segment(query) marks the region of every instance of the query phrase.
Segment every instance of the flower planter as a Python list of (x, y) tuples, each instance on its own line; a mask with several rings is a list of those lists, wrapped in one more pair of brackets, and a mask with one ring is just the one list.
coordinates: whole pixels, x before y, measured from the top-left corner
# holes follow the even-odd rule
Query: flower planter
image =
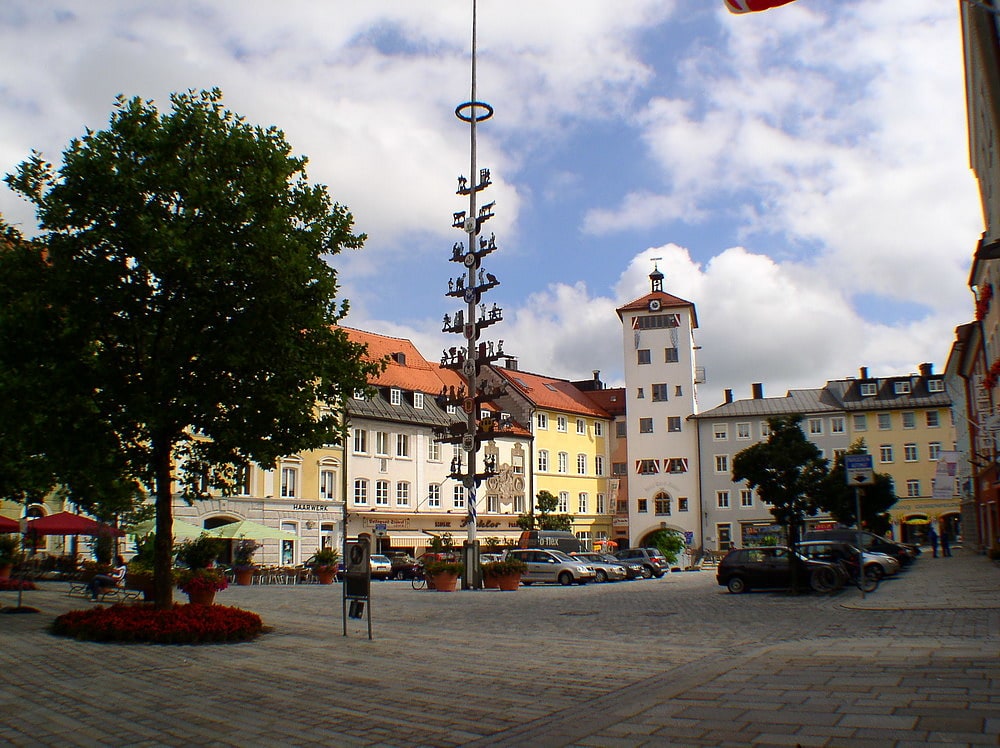
[(186, 593), (190, 604), (195, 605), (200, 605), (209, 606), (214, 605), (216, 593), (215, 590), (194, 590)]
[(451, 592), (456, 590), (459, 575), (455, 573), (442, 572), (429, 578), (428, 589), (434, 589), (438, 591)]
[(483, 575), (483, 587), (486, 589), (500, 589), (500, 577), (493, 575)]
[(237, 585), (247, 586), (252, 584), (253, 580), (254, 568), (242, 568), (240, 569), (235, 569), (235, 580)]
[(320, 584), (324, 584), (328, 585), (333, 583), (336, 576), (336, 570), (333, 568), (316, 568), (314, 572)]
[(13, 563), (6, 563), (4, 564), (0, 564), (0, 579), (9, 579), (13, 568)]
[(514, 591), (518, 589), (520, 585), (521, 573), (517, 573), (515, 574), (509, 574), (498, 577), (497, 576), (498, 586), (501, 591)]

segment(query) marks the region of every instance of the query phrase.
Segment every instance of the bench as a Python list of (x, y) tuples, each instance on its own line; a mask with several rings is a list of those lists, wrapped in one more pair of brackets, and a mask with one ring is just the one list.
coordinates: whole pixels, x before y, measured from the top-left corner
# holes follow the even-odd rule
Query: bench
[[(105, 587), (97, 596), (97, 600), (102, 603), (107, 601), (118, 602), (123, 602), (139, 600), (142, 596), (142, 591), (130, 589), (124, 586), (124, 580), (114, 587)], [(91, 600), (91, 594), (87, 581), (71, 581), (67, 596)]]

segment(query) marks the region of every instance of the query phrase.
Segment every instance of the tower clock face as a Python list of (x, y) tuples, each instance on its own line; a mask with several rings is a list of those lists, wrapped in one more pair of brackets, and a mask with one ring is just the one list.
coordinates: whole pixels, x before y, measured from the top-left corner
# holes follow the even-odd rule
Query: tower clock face
[(660, 310), (661, 306), (661, 301), (657, 299), (653, 299), (649, 301), (648, 306), (649, 311), (655, 312)]

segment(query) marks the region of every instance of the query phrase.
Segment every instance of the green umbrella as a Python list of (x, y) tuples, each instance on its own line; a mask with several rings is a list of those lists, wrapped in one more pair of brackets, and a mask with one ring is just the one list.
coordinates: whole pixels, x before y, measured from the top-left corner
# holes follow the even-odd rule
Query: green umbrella
[[(172, 526), (172, 532), (174, 539), (192, 539), (198, 537), (207, 530), (174, 518)], [(141, 537), (156, 532), (155, 519), (151, 519), (125, 529), (129, 535)]]
[(294, 532), (285, 531), (248, 520), (242, 520), (217, 527), (206, 531), (208, 536), (227, 539), (285, 539), (294, 540), (299, 538)]

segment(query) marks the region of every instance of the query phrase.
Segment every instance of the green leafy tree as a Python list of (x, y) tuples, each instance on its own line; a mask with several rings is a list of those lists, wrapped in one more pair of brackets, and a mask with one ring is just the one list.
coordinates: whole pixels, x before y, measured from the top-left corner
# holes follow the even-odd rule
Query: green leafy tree
[(815, 501), (827, 472), (828, 461), (823, 457), (818, 447), (807, 439), (800, 426), (802, 415), (769, 418), (770, 434), (767, 441), (755, 444), (737, 454), (733, 461), (732, 478), (734, 482), (746, 481), (749, 487), (756, 490), (760, 499), (771, 507), (771, 512), (777, 522), (785, 526), (790, 544), (797, 544), (806, 516), (813, 516), (819, 511)]
[(660, 530), (653, 534), (647, 542), (653, 547), (657, 548), (667, 560), (668, 564), (673, 565), (677, 560), (686, 547), (684, 540), (684, 536), (679, 532), (672, 530)]
[[(816, 498), (819, 507), (830, 514), (836, 521), (846, 526), (854, 526), (856, 522), (856, 506), (855, 489), (847, 483), (843, 457), (839, 454), (832, 469), (822, 482)], [(898, 500), (894, 488), (894, 483), (891, 475), (875, 472), (871, 483), (861, 488), (860, 502), (863, 527), (877, 534), (885, 534), (891, 525), (889, 510)], [(862, 438), (851, 445), (846, 454), (867, 454), (868, 450)]]
[[(34, 205), (42, 233), (31, 244), (38, 257), (18, 256), (33, 296), (15, 298), (32, 319), (52, 324), (49, 330), (19, 327), (6, 315), (0, 318), (0, 339), (20, 333), (40, 376), (34, 385), (47, 394), (34, 427), (51, 431), (67, 417), (86, 417), (76, 428), (109, 452), (107, 473), (151, 487), (156, 507), (155, 592), (158, 607), (171, 605), (172, 487), (176, 479), (189, 501), (203, 495), (206, 488), (232, 489), (240, 470), (252, 462), (269, 468), (282, 456), (340, 441), (343, 426), (336, 404), (380, 371), (383, 363), (364, 360), (364, 347), (351, 342), (337, 324), (347, 312), (346, 302), (337, 302), (337, 275), (327, 260), (345, 248), (361, 248), (365, 236), (352, 233), (352, 215), (331, 200), (325, 187), (307, 182), (305, 158), (295, 156), (279, 129), (254, 127), (224, 108), (219, 90), (172, 94), (170, 112), (160, 113), (152, 102), (119, 97), (107, 130), (89, 131), (66, 148), (58, 170), (35, 153), (5, 181)], [(76, 480), (87, 468), (61, 439), (38, 450)], [(15, 391), (25, 385), (16, 377), (0, 384)], [(47, 335), (61, 344), (55, 352)]]
[(542, 490), (536, 496), (534, 511), (530, 513), (519, 515), (517, 523), (522, 530), (558, 530), (569, 531), (572, 526), (572, 517), (568, 514), (557, 514), (559, 506), (559, 499), (547, 490)]

